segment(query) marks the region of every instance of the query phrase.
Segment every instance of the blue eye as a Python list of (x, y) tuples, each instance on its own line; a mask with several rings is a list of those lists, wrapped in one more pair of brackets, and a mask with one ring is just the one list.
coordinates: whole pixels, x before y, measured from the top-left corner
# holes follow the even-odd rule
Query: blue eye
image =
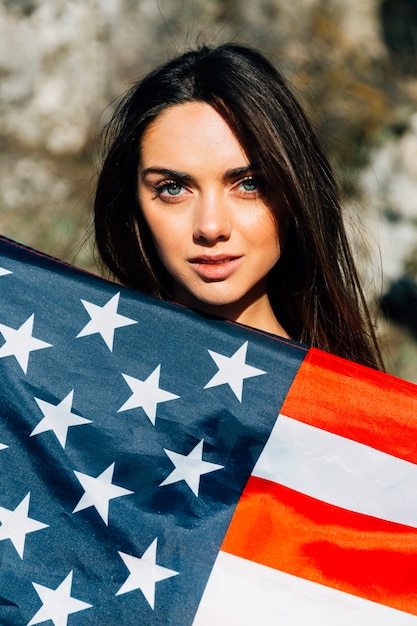
[(180, 194), (183, 187), (179, 184), (175, 182), (170, 182), (172, 183), (168, 183), (164, 184), (162, 187), (159, 187), (159, 191), (162, 192), (167, 193), (172, 196), (175, 196)]
[(158, 197), (162, 199), (169, 200), (169, 197), (173, 199), (183, 195), (186, 191), (184, 187), (178, 182), (173, 180), (168, 182), (164, 181), (154, 186), (154, 189)]
[(241, 183), (244, 189), (244, 190), (249, 192), (258, 190), (259, 186), (257, 179), (253, 178), (248, 178)]
[(256, 176), (249, 176), (241, 181), (238, 185), (238, 189), (239, 188), (245, 193), (253, 195), (258, 194), (262, 194), (264, 187), (262, 179)]

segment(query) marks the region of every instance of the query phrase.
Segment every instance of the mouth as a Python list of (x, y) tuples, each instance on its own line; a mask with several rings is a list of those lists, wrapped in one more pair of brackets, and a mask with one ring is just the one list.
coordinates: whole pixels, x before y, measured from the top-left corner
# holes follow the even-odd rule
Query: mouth
[(203, 256), (199, 257), (196, 257), (189, 260), (189, 262), (193, 264), (210, 265), (223, 265), (234, 261), (240, 258), (239, 256), (218, 256), (216, 257)]
[(196, 273), (198, 275), (205, 281), (223, 281), (233, 274), (239, 267), (243, 256), (231, 256), (227, 255), (206, 256), (195, 257), (188, 260), (190, 264)]

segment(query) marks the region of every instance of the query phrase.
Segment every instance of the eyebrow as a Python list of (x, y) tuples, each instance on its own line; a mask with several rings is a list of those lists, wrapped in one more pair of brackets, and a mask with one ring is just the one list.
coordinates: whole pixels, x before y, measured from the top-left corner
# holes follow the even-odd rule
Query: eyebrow
[[(148, 174), (158, 174), (166, 177), (188, 182), (193, 180), (193, 177), (186, 173), (164, 168), (154, 167), (152, 166), (141, 171), (141, 179), (144, 180)], [(253, 164), (249, 164), (248, 166), (230, 169), (225, 171), (223, 178), (227, 180), (251, 173), (257, 170), (257, 166)]]
[(193, 180), (191, 176), (185, 173), (165, 168), (154, 167), (150, 167), (145, 169), (141, 173), (141, 180), (145, 179), (148, 174), (158, 174), (170, 178), (179, 179), (187, 181)]

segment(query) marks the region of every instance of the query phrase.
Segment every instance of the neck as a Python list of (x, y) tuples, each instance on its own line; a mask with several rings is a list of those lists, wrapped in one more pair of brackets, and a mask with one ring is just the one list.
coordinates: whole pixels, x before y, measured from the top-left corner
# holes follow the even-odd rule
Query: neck
[(290, 338), (288, 334), (277, 319), (274, 313), (267, 294), (265, 293), (259, 298), (254, 299), (250, 302), (238, 302), (221, 305), (205, 303), (200, 301), (194, 302), (178, 298), (178, 302), (181, 302), (194, 309), (212, 315), (240, 323), (247, 326), (279, 336)]
[(228, 319), (269, 333), (287, 338), (289, 338), (288, 334), (277, 319), (269, 302), (269, 298), (265, 295), (265, 300), (257, 301), (248, 306), (242, 311), (235, 311), (235, 314), (229, 315)]

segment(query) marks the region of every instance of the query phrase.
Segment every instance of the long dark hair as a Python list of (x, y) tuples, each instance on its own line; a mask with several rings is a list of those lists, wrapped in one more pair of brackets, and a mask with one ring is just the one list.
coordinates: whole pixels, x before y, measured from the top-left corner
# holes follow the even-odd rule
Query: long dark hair
[(138, 200), (138, 164), (141, 139), (147, 127), (167, 107), (191, 101), (205, 102), (215, 108), (228, 123), (243, 147), (251, 163), (255, 164), (265, 182), (267, 198), (279, 224), (286, 223), (282, 256), (269, 275), (269, 297), (277, 318), (292, 338), (349, 359), (371, 366), (381, 366), (381, 360), (370, 315), (344, 229), (339, 192), (328, 162), (304, 113), (277, 70), (256, 50), (237, 44), (225, 44), (217, 47), (203, 46), (180, 56), (153, 71), (130, 89), (120, 102), (105, 132), (106, 154), (98, 182), (95, 203), (95, 229), (97, 248), (106, 267), (124, 284), (159, 297), (170, 298), (170, 280), (157, 255)]

